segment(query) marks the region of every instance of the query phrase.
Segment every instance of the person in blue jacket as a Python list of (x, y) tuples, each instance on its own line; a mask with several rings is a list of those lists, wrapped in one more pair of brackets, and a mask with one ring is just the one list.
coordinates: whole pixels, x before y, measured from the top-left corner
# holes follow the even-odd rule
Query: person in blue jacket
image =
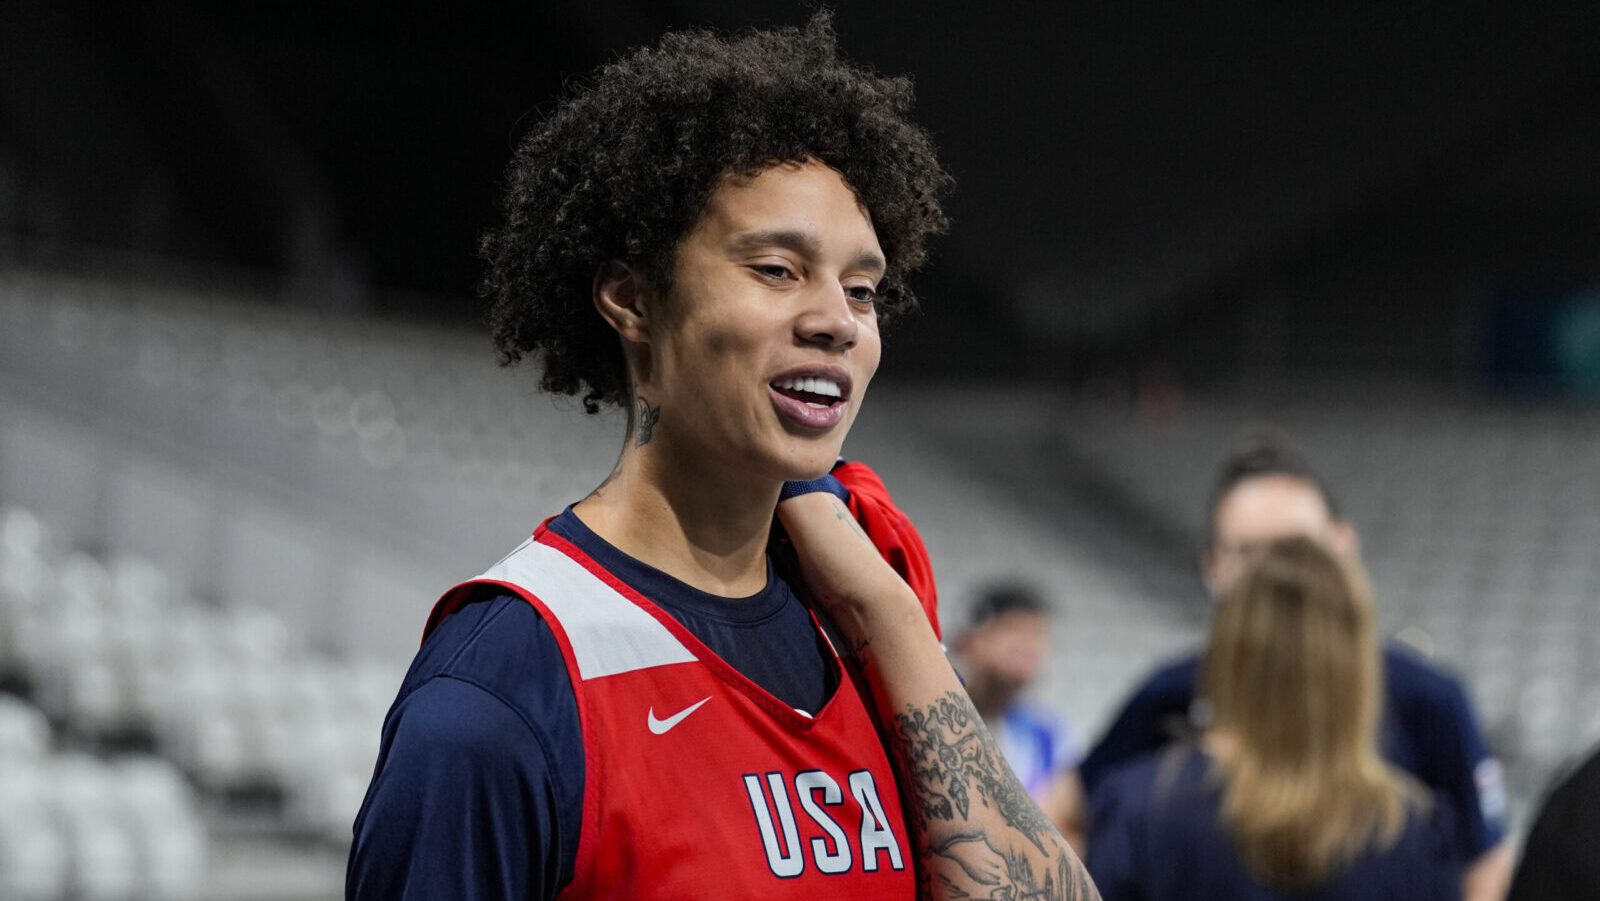
[(1070, 816), (1081, 805), (1073, 772), (1082, 755), (1081, 741), (1065, 720), (1021, 697), (1045, 664), (1050, 651), (1051, 608), (1035, 587), (1021, 581), (1007, 581), (986, 585), (978, 591), (965, 627), (951, 640), (951, 654), (969, 697), (1028, 793), (1075, 847), (1082, 847)]
[[(1502, 901), (1510, 882), (1512, 855), (1506, 837), (1504, 789), (1501, 768), (1488, 747), (1462, 683), (1396, 642), (1383, 646), (1384, 697), (1379, 742), (1384, 756), (1447, 801), (1453, 811), (1452, 839), (1463, 864), (1466, 901)], [(1210, 532), (1202, 558), (1202, 575), (1213, 598), (1221, 595), (1234, 581), (1251, 554), (1273, 540), (1292, 535), (1312, 536), (1352, 562), (1359, 557), (1359, 538), (1354, 526), (1342, 516), (1325, 482), (1307, 461), (1274, 432), (1249, 434), (1222, 464), (1208, 505)], [(1196, 653), (1162, 665), (1132, 694), (1078, 769), (1085, 794), (1091, 796), (1114, 767), (1193, 733), (1206, 705), (1196, 702), (1200, 660)]]
[(1461, 897), (1461, 872), (1452, 844), (1448, 800), (1435, 801), (1419, 783), (1379, 757), (1377, 742), (1381, 686), (1376, 614), (1360, 572), (1311, 538), (1298, 536), (1275, 541), (1255, 555), (1219, 601), (1201, 675), (1212, 718), (1197, 740), (1147, 755), (1112, 772), (1096, 787), (1088, 865), (1106, 901), (1275, 901), (1292, 898), (1361, 901), (1452, 901)]

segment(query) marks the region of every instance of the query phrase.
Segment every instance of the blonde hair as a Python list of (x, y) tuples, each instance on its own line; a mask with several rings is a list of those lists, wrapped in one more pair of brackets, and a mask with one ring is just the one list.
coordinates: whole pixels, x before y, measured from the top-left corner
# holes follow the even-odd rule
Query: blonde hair
[(1223, 783), (1221, 815), (1248, 870), (1261, 882), (1287, 890), (1315, 886), (1368, 848), (1391, 848), (1404, 826), (1408, 799), (1422, 798), (1411, 783), (1381, 760), (1376, 743), (1382, 684), (1374, 605), (1363, 574), (1308, 537), (1278, 540), (1261, 551), (1221, 600), (1213, 623), (1203, 676), (1204, 693), (1212, 709), (1217, 774)]

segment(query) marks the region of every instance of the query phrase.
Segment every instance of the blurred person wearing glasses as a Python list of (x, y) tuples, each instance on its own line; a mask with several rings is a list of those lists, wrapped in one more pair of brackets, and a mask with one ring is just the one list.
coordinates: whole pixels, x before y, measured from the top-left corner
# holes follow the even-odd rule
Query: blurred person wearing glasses
[(1088, 863), (1104, 898), (1131, 901), (1265, 901), (1307, 897), (1368, 901), (1452, 901), (1461, 897), (1461, 874), (1451, 838), (1449, 801), (1433, 799), (1421, 784), (1380, 758), (1377, 740), (1382, 686), (1375, 609), (1360, 572), (1313, 539), (1297, 536), (1274, 541), (1245, 556), (1218, 605), (1201, 674), (1210, 722), (1198, 738), (1125, 764), (1106, 777), (1096, 789)]
[[(1512, 856), (1506, 836), (1503, 772), (1485, 740), (1461, 682), (1397, 642), (1383, 644), (1383, 690), (1378, 742), (1383, 756), (1447, 801), (1453, 813), (1452, 839), (1463, 869), (1466, 901), (1502, 901), (1510, 882)], [(1223, 596), (1237, 579), (1252, 553), (1280, 538), (1306, 535), (1358, 566), (1360, 540), (1354, 525), (1342, 516), (1329, 488), (1317, 471), (1274, 430), (1257, 430), (1245, 436), (1219, 469), (1208, 507), (1209, 538), (1201, 559), (1202, 578), (1213, 598)], [(1077, 770), (1091, 802), (1099, 785), (1113, 767), (1195, 733), (1206, 705), (1196, 703), (1201, 658), (1196, 653), (1159, 667), (1132, 695)]]

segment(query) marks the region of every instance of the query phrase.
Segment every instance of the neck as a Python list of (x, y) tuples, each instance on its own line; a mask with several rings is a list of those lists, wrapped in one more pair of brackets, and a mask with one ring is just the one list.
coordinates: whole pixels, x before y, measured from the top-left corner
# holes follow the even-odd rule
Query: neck
[(674, 454), (665, 443), (654, 442), (638, 447), (630, 434), (616, 468), (604, 483), (572, 509), (586, 525), (619, 550), (698, 589), (723, 597), (747, 597), (766, 587), (766, 545), (781, 483), (715, 467), (696, 454)]

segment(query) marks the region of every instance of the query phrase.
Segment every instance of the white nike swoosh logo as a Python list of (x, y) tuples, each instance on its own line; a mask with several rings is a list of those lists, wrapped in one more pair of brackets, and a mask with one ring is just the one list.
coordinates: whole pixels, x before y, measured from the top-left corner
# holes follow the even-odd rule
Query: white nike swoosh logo
[(652, 706), (647, 715), (647, 723), (651, 732), (657, 735), (664, 734), (678, 724), (704, 704), (710, 700), (710, 696), (708, 696), (663, 720), (656, 717)]

